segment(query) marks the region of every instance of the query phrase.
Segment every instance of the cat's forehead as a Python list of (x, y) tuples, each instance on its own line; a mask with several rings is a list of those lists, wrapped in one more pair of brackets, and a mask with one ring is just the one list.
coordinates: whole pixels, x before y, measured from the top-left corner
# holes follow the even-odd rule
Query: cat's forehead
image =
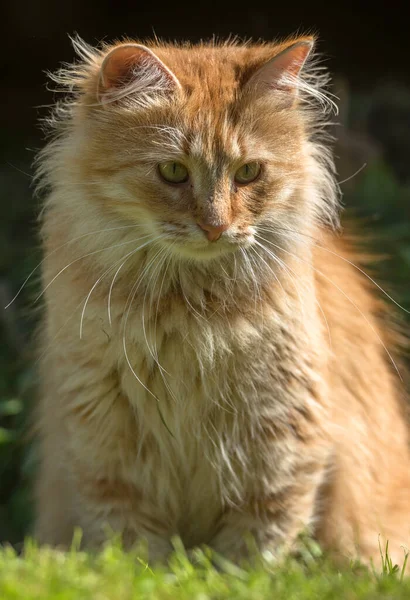
[(203, 161), (211, 165), (215, 163), (224, 164), (228, 164), (240, 160), (244, 153), (244, 145), (243, 141), (236, 130), (226, 121), (221, 123), (216, 119), (212, 121), (212, 115), (208, 115), (208, 119), (204, 118), (202, 127), (198, 127), (196, 131), (192, 133), (186, 148), (189, 155), (196, 160)]
[(219, 106), (210, 106), (206, 104), (195, 109), (194, 116), (185, 114), (184, 118), (179, 121), (181, 146), (183, 153), (198, 162), (205, 163), (213, 168), (217, 165), (231, 165), (236, 162), (242, 161), (244, 156), (258, 155), (258, 138), (254, 134), (246, 116), (242, 118), (232, 118), (231, 111)]
[(272, 47), (226, 46), (167, 47), (155, 48), (155, 52), (177, 77), (186, 93), (180, 123), (183, 127), (184, 152), (194, 158), (211, 164), (216, 162), (220, 164), (233, 162), (242, 160), (243, 156), (252, 152), (255, 142), (243, 119), (243, 107), (238, 105), (238, 90), (251, 72), (272, 55)]
[(280, 50), (280, 46), (268, 45), (226, 45), (201, 45), (185, 47), (179, 47), (174, 45), (153, 47), (155, 53), (173, 72), (186, 90), (194, 92), (201, 92), (205, 96), (207, 91), (215, 96), (219, 95), (228, 96), (230, 91), (234, 93), (257, 67)]

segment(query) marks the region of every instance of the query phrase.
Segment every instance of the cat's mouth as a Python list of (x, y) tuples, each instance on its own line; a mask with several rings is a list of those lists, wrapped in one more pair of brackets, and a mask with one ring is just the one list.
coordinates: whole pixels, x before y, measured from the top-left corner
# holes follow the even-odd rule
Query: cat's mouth
[(161, 242), (168, 247), (172, 253), (184, 258), (191, 260), (208, 260), (237, 251), (241, 248), (245, 248), (252, 244), (253, 238), (253, 231), (249, 230), (240, 232), (232, 230), (223, 232), (217, 239), (210, 240), (200, 231), (187, 229), (183, 231), (179, 230), (178, 231), (166, 224), (162, 229), (165, 235)]
[(187, 237), (183, 238), (182, 236), (175, 239), (168, 237), (163, 240), (173, 254), (190, 259), (207, 260), (221, 256), (225, 254), (235, 252), (241, 244), (229, 242), (221, 239), (217, 241), (213, 242), (206, 240), (202, 241), (192, 240)]

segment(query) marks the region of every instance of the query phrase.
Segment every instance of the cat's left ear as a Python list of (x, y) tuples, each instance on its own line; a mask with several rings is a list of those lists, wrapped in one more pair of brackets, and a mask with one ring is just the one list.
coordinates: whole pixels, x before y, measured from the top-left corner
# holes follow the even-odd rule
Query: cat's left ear
[(292, 44), (268, 61), (253, 74), (246, 84), (245, 89), (255, 95), (259, 96), (276, 91), (282, 92), (281, 99), (285, 103), (289, 105), (293, 104), (297, 95), (300, 81), (300, 73), (307, 59), (313, 48), (314, 43), (313, 39), (307, 38)]
[(104, 104), (120, 100), (132, 94), (154, 95), (159, 94), (169, 94), (181, 87), (179, 81), (169, 68), (159, 59), (153, 51), (144, 45), (132, 43), (118, 45), (105, 56), (100, 69), (98, 84), (97, 96), (100, 103)]

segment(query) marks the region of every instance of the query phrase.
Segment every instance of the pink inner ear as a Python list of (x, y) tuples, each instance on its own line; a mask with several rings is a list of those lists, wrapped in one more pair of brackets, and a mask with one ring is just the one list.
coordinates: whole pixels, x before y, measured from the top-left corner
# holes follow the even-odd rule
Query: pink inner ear
[(296, 79), (304, 64), (313, 46), (313, 42), (307, 41), (301, 41), (294, 44), (281, 52), (266, 63), (253, 75), (248, 85), (256, 86), (263, 85), (269, 88), (296, 91)]
[(102, 80), (102, 84), (105, 89), (109, 89), (113, 87), (118, 87), (127, 83), (128, 83), (132, 76), (133, 67), (139, 62), (146, 52), (141, 48), (137, 46), (123, 46), (115, 49), (106, 57), (103, 63), (101, 71)]
[(297, 76), (302, 68), (312, 48), (313, 44), (309, 42), (300, 42), (282, 52), (276, 57), (273, 60), (273, 65), (279, 73), (287, 73), (290, 75)]
[(126, 44), (115, 47), (105, 58), (101, 67), (97, 93), (99, 101), (103, 104), (124, 98), (130, 91), (136, 94), (140, 93), (169, 92), (181, 86), (178, 80), (166, 65), (147, 47), (137, 44)]

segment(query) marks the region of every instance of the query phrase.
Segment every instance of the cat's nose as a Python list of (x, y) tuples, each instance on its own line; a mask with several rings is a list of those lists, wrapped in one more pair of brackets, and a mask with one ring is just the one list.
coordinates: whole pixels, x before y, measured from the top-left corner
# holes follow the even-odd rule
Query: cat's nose
[(198, 226), (205, 232), (205, 234), (209, 241), (217, 241), (221, 236), (223, 232), (229, 228), (229, 224), (226, 223), (216, 226), (201, 222), (197, 222)]

